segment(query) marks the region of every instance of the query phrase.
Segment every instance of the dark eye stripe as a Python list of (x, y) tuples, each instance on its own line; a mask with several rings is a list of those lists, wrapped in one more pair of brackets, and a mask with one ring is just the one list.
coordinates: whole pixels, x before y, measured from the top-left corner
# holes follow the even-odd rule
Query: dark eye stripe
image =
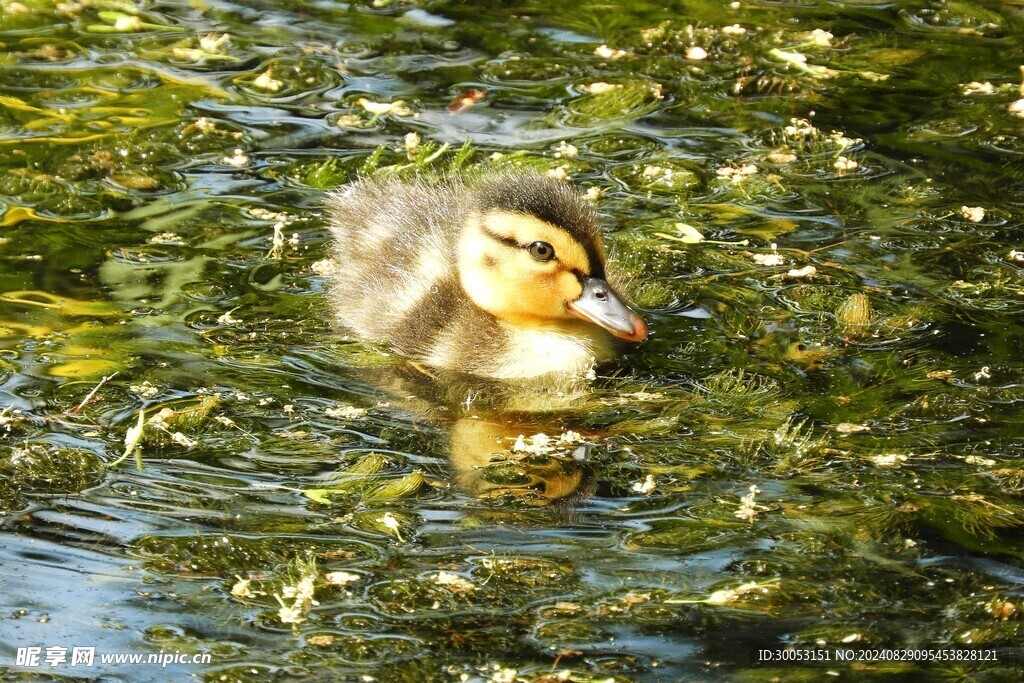
[(490, 238), (501, 243), (514, 248), (525, 248), (529, 245), (522, 245), (512, 238), (499, 234), (484, 226), (481, 226), (482, 231)]
[(521, 244), (512, 238), (500, 234), (490, 229), (485, 226), (481, 226), (482, 231), (489, 237), (494, 240), (513, 248), (531, 250), (531, 256), (535, 245), (541, 244), (545, 245), (552, 255), (548, 258), (542, 260), (544, 261), (551, 260), (555, 258), (554, 250), (552, 246), (545, 242), (535, 242), (527, 244)]

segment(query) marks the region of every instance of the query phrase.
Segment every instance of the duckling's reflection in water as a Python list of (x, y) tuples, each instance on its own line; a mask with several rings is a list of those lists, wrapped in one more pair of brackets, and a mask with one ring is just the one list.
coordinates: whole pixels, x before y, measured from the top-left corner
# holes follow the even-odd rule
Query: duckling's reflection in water
[(492, 500), (510, 497), (529, 505), (571, 504), (593, 494), (596, 479), (594, 469), (589, 462), (594, 444), (591, 439), (566, 426), (567, 419), (585, 400), (592, 390), (586, 380), (533, 381), (514, 384), (430, 370), (408, 364), (390, 369), (385, 380), (390, 394), (402, 397), (400, 406), (418, 415), (451, 415), (438, 421), (447, 426), (449, 453), (455, 485), (479, 499)]
[(548, 437), (549, 441), (535, 438), (525, 440), (522, 435), (538, 429), (541, 425), (499, 422), (489, 419), (462, 417), (452, 427), (450, 439), (450, 456), (456, 484), (465, 491), (482, 499), (491, 499), (512, 496), (526, 503), (539, 506), (554, 503), (570, 503), (587, 497), (593, 493), (595, 478), (593, 468), (586, 463), (591, 447), (588, 443), (571, 443)]

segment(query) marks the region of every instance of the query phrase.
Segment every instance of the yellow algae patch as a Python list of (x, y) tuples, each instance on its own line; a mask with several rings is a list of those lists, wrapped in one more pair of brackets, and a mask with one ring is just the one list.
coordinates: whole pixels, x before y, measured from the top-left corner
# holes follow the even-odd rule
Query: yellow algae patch
[(126, 369), (124, 363), (112, 358), (109, 350), (88, 346), (70, 345), (61, 349), (59, 353), (59, 361), (45, 369), (48, 376), (72, 379), (88, 379), (101, 376)]
[(0, 295), (0, 301), (17, 304), (57, 310), (68, 315), (99, 316), (111, 316), (120, 315), (121, 311), (117, 310), (110, 303), (95, 301), (85, 301), (36, 290), (9, 291)]
[(11, 206), (6, 211), (0, 221), (0, 227), (6, 227), (14, 225), (25, 220), (40, 218), (33, 209), (21, 206)]
[(72, 379), (85, 379), (103, 376), (124, 369), (124, 365), (116, 361), (98, 358), (80, 358), (51, 366), (47, 371), (48, 376)]

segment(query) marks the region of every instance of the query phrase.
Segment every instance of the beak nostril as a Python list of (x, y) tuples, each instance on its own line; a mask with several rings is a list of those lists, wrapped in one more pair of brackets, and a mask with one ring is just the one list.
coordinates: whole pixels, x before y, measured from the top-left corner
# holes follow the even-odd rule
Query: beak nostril
[(602, 301), (607, 300), (608, 295), (606, 290), (598, 290), (595, 294), (596, 298)]

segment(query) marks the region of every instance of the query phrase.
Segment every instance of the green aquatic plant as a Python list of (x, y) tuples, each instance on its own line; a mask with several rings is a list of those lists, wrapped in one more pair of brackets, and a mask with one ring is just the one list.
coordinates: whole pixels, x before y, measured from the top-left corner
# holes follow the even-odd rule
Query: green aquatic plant
[(311, 555), (321, 561), (339, 558), (366, 559), (368, 548), (350, 539), (336, 538), (327, 539), (323, 542), (310, 543), (311, 540), (286, 534), (273, 539), (243, 534), (219, 534), (209, 535), (195, 534), (180, 536), (144, 535), (133, 540), (132, 553), (143, 560), (150, 569), (160, 573), (227, 578), (239, 574), (286, 571), (298, 561)]
[(781, 388), (776, 380), (738, 368), (721, 371), (705, 378), (697, 387), (701, 395), (705, 400), (720, 402), (777, 400), (781, 393)]
[(146, 427), (140, 441), (148, 446), (163, 448), (173, 444), (187, 448), (193, 448), (201, 438), (201, 434), (216, 423), (214, 413), (221, 405), (221, 397), (217, 394), (210, 394), (193, 401), (181, 402), (163, 406), (151, 414), (146, 421)]
[(872, 312), (870, 300), (865, 294), (860, 292), (850, 295), (836, 310), (835, 316), (845, 335), (852, 338), (865, 335), (872, 320)]
[(303, 490), (304, 495), (314, 502), (325, 504), (331, 504), (337, 501), (350, 505), (361, 504), (370, 505), (413, 495), (422, 488), (425, 482), (425, 474), (418, 470), (398, 476), (379, 476), (394, 465), (394, 460), (385, 454), (370, 453), (363, 456), (347, 467), (333, 473), (321, 486)]
[(942, 519), (942, 525), (948, 529), (952, 529), (959, 525), (965, 533), (981, 541), (994, 540), (1000, 531), (1024, 525), (1024, 520), (1015, 502), (1008, 501), (1004, 502), (979, 493), (955, 494), (946, 497), (931, 497), (918, 499), (918, 503), (921, 507), (923, 517), (933, 523), (938, 523)]
[(93, 453), (81, 449), (64, 448), (51, 444), (27, 441), (19, 445), (0, 446), (0, 471), (9, 484), (0, 493), (0, 501), (6, 501), (4, 509), (13, 509), (20, 500), (20, 494), (31, 493), (58, 495), (67, 495), (76, 493), (101, 482), (105, 469), (101, 460)]
[(558, 114), (563, 124), (576, 127), (586, 127), (613, 121), (619, 123), (625, 120), (638, 117), (653, 110), (664, 96), (660, 85), (649, 81), (629, 81), (617, 83), (596, 82), (576, 86), (581, 95), (565, 104), (563, 113)]
[(419, 522), (417, 515), (399, 512), (373, 510), (361, 511), (351, 515), (351, 526), (356, 529), (386, 538), (392, 538), (400, 544), (404, 544), (412, 541)]
[(333, 157), (309, 167), (303, 178), (304, 182), (311, 187), (320, 190), (327, 190), (342, 184), (351, 177), (351, 172), (343, 167), (343, 163), (338, 157)]
[(148, 22), (143, 20), (137, 11), (127, 14), (121, 12), (108, 10), (96, 12), (98, 17), (104, 23), (87, 25), (86, 30), (93, 33), (131, 33), (156, 30), (181, 32), (187, 29), (177, 26)]
[(750, 455), (745, 457), (762, 458), (773, 464), (776, 471), (787, 476), (821, 469), (825, 464), (825, 459), (830, 443), (828, 437), (816, 435), (813, 425), (808, 424), (809, 420), (796, 418), (791, 415), (768, 437), (743, 445)]
[[(466, 167), (478, 150), (468, 141), (453, 152), (448, 143), (439, 145), (430, 141), (422, 142), (417, 134), (411, 133), (406, 137), (405, 160), (401, 161), (396, 152), (385, 145), (381, 145), (365, 158), (349, 158), (331, 157), (322, 161), (298, 166), (290, 175), (300, 178), (306, 185), (319, 190), (329, 190), (363, 175), (392, 174), (410, 176), (420, 173), (454, 173)], [(414, 143), (409, 136), (415, 136)]]
[(139, 410), (135, 424), (127, 429), (124, 439), (124, 451), (122, 455), (109, 464), (111, 468), (115, 467), (130, 456), (135, 455), (136, 465), (137, 470), (142, 471), (142, 456), (141, 445), (145, 431), (145, 417), (144, 410)]
[(316, 586), (319, 576), (316, 558), (311, 555), (296, 557), (288, 572), (289, 576), (283, 580), (280, 593), (275, 593), (274, 597), (280, 605), (277, 615), (281, 623), (291, 625), (294, 631), (298, 632), (299, 625), (306, 621), (314, 606), (319, 604), (315, 599)]

